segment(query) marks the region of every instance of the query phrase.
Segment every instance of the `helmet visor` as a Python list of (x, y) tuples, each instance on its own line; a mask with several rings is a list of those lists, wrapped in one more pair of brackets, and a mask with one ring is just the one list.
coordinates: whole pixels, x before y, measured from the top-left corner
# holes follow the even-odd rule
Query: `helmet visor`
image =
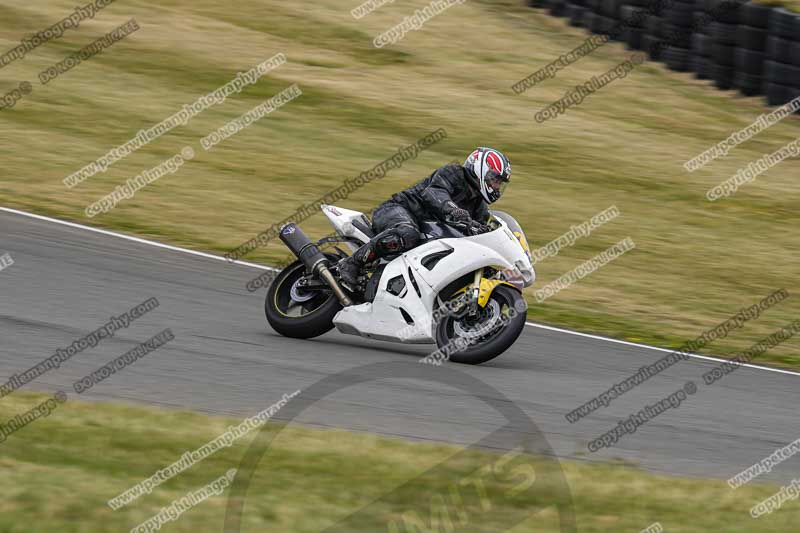
[(495, 172), (489, 172), (485, 181), (491, 198), (494, 202), (501, 197), (505, 190), (508, 184), (509, 179)]

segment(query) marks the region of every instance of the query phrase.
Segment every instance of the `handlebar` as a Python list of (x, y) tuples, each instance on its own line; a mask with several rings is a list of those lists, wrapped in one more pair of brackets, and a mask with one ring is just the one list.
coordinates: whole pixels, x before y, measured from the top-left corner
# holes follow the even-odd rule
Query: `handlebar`
[(449, 225), (461, 230), (471, 236), (480, 235), (494, 230), (490, 226), (471, 219), (465, 222), (455, 220), (447, 216), (444, 221)]

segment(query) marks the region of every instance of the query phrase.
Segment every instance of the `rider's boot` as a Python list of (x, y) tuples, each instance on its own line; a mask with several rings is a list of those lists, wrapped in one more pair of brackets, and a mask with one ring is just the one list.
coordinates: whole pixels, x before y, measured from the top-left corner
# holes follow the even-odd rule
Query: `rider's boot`
[(410, 249), (417, 245), (419, 238), (419, 231), (415, 226), (402, 222), (385, 230), (372, 238), (369, 242), (363, 245), (351, 256), (342, 260), (338, 264), (340, 279), (351, 292), (357, 292), (359, 275), (363, 267), (379, 258), (393, 255)]
[(376, 255), (372, 248), (371, 243), (366, 243), (357, 250), (352, 255), (341, 260), (337, 263), (340, 280), (351, 292), (355, 292), (358, 287), (358, 279), (364, 265), (374, 260)]

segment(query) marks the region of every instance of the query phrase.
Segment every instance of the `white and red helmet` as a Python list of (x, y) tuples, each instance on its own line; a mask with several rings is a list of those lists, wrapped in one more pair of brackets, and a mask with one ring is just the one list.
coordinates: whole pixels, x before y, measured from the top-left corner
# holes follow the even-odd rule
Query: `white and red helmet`
[(511, 167), (509, 160), (499, 151), (485, 147), (479, 147), (468, 156), (464, 165), (473, 175), (481, 195), (489, 203), (494, 203), (501, 197), (510, 179)]

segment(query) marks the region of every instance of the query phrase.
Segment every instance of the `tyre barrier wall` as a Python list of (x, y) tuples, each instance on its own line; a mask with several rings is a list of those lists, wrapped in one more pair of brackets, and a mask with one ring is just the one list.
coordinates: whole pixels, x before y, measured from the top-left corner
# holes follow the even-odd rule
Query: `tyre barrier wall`
[(625, 42), (629, 49), (645, 51), (650, 59), (663, 62), (672, 70), (693, 73), (696, 78), (710, 80), (721, 90), (735, 89), (748, 96), (765, 95), (768, 104), (772, 106), (782, 105), (800, 96), (800, 15), (781, 8), (744, 2), (740, 0), (527, 0), (529, 6), (547, 9), (552, 15), (569, 18), (569, 25), (585, 28), (592, 33), (609, 35), (612, 40)]

